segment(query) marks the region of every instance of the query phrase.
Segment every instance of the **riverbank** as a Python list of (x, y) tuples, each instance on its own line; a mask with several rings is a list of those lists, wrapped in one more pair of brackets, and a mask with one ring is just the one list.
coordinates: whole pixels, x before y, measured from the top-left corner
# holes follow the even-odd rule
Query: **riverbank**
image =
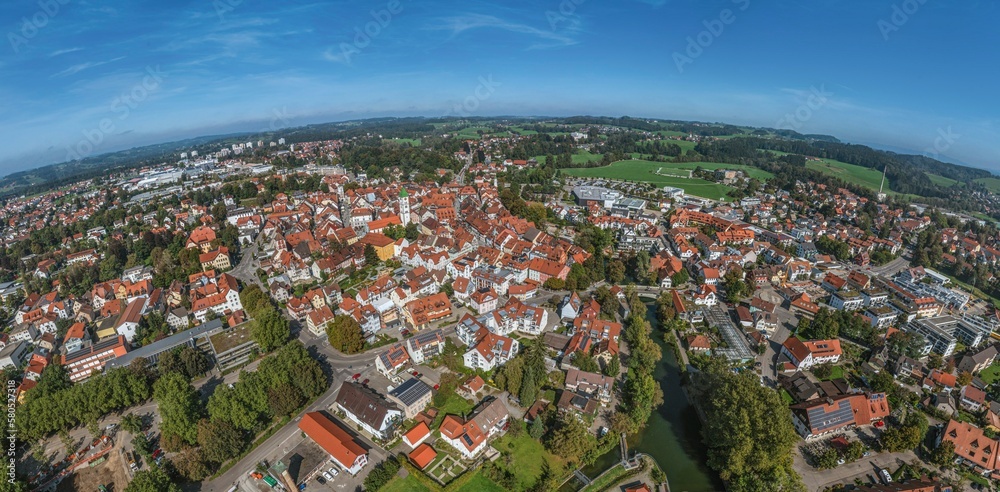
[[(674, 343), (670, 343), (671, 335), (661, 330), (655, 315), (655, 304), (651, 299), (647, 304), (647, 317), (654, 330), (653, 340), (661, 347), (663, 357), (653, 374), (664, 396), (664, 403), (653, 411), (646, 425), (640, 433), (628, 437), (629, 450), (649, 456), (661, 465), (672, 490), (695, 492), (712, 492), (724, 490), (724, 485), (715, 473), (707, 467), (707, 450), (701, 435), (702, 422), (682, 385), (683, 356), (678, 357), (680, 348), (677, 336), (673, 335)], [(596, 477), (620, 462), (620, 451), (616, 449), (598, 458), (594, 464), (584, 468), (583, 472), (589, 477)], [(582, 484), (577, 483), (576, 491)]]
[(669, 482), (665, 480), (661, 482), (654, 478), (658, 474), (662, 477), (666, 476), (657, 461), (650, 456), (642, 454), (636, 457), (641, 460), (641, 466), (633, 469), (627, 469), (620, 463), (594, 478), (590, 484), (583, 488), (580, 492), (598, 492), (619, 490), (622, 486), (636, 482), (641, 482), (650, 486), (652, 490), (670, 492)]

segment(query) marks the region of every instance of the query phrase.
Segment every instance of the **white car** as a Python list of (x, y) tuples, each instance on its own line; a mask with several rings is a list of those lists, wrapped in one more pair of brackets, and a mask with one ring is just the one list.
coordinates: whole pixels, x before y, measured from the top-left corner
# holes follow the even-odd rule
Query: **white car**
[(338, 476), (339, 472), (336, 468), (331, 467), (328, 471), (328, 473), (335, 477)]
[(333, 480), (333, 476), (327, 472), (323, 472), (323, 474), (324, 478), (328, 481), (332, 481)]

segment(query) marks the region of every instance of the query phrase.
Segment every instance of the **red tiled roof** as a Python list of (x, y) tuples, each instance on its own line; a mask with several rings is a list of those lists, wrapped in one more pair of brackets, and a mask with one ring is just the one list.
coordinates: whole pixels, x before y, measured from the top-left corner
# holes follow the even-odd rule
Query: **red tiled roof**
[(427, 444), (425, 443), (419, 446), (413, 451), (409, 455), (410, 460), (419, 468), (422, 469), (429, 465), (437, 456), (437, 452)]
[(320, 412), (311, 412), (304, 415), (298, 425), (300, 429), (342, 465), (346, 467), (352, 467), (358, 458), (367, 453), (351, 437), (347, 432)]
[(418, 442), (430, 433), (429, 427), (425, 423), (421, 422), (405, 433), (404, 437), (408, 442), (413, 443)]

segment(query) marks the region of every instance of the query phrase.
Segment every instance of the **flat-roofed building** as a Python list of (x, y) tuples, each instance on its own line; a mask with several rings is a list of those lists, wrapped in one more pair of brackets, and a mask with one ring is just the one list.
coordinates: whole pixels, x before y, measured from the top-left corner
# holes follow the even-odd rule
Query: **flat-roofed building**
[(113, 338), (109, 338), (67, 354), (63, 357), (63, 363), (72, 382), (79, 382), (85, 380), (93, 374), (102, 372), (106, 365), (116, 359), (126, 356), (129, 350), (128, 344), (123, 334)]

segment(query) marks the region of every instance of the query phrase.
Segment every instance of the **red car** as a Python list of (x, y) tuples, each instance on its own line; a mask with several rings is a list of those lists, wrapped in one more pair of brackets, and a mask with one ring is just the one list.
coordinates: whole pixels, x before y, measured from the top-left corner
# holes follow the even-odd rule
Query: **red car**
[(162, 449), (158, 449), (160, 448), (156, 449), (152, 455), (153, 458), (155, 459), (162, 455)]
[(439, 384), (435, 384), (433, 387), (434, 390), (438, 390), (440, 387), (440, 385)]
[(419, 372), (415, 370), (411, 371), (411, 373), (413, 376), (418, 376), (419, 374)]
[(883, 421), (876, 421), (873, 425), (877, 428), (881, 428), (885, 425)]
[(368, 384), (370, 380), (369, 379), (365, 379), (362, 383), (362, 385), (366, 385)]
[(361, 374), (359, 373), (357, 373), (352, 376), (352, 379), (356, 380), (360, 378), (361, 376)]

